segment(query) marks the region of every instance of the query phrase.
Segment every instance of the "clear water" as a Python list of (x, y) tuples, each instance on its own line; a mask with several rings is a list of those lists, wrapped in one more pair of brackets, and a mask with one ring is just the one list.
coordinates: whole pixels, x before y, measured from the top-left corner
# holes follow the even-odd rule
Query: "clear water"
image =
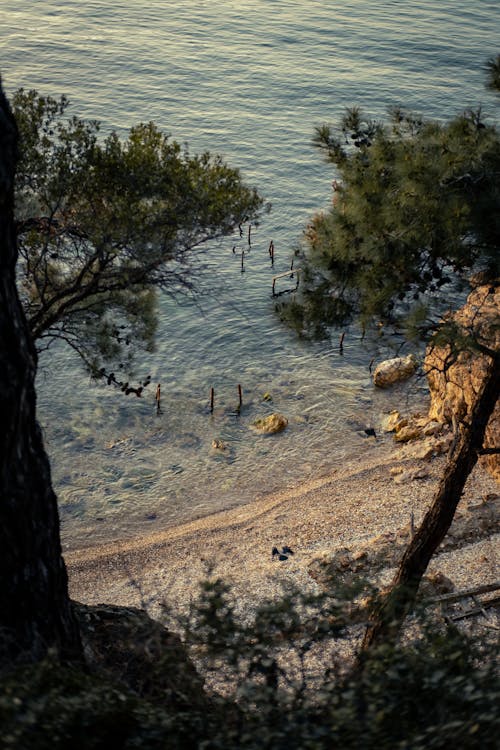
[[(288, 269), (292, 253), (311, 214), (328, 202), (333, 174), (310, 145), (315, 124), (337, 120), (346, 106), (360, 105), (373, 116), (382, 117), (389, 105), (403, 104), (429, 117), (446, 118), (479, 102), (494, 118), (496, 101), (484, 89), (483, 63), (500, 49), (500, 3), (496, 0), (383, 0), (252, 0), (229, 2), (195, 0), (106, 2), (102, 0), (16, 3), (0, 0), (1, 71), (7, 94), (22, 85), (51, 95), (68, 94), (76, 115), (102, 120), (104, 130), (126, 131), (133, 123), (152, 120), (193, 151), (208, 149), (222, 154), (273, 204), (273, 210), (252, 233), (252, 245), (238, 235), (210, 248), (198, 302), (162, 300), (157, 352), (143, 363), (143, 371), (162, 385), (162, 416), (155, 415), (154, 389), (143, 399), (121, 397), (110, 388), (89, 383), (70, 353), (60, 349), (42, 358), (38, 380), (39, 408), (59, 498), (65, 546), (74, 547), (140, 534), (248, 501), (262, 493), (298, 483), (314, 473), (325, 472), (366, 449), (362, 429), (406, 395), (375, 394), (369, 381), (368, 362), (389, 352), (377, 342), (361, 342), (355, 329), (347, 331), (342, 357), (337, 350), (338, 331), (329, 343), (309, 343), (298, 340), (275, 319), (271, 294), (272, 275)], [(275, 409), (289, 417), (289, 428), (279, 436), (261, 437), (248, 428), (252, 420)], [(271, 267), (267, 249), (272, 238), (276, 249), (275, 267)], [(214, 438), (230, 446), (223, 454), (211, 448)], [(210, 387), (215, 389), (215, 413), (208, 412)], [(237, 416), (238, 384), (243, 388), (243, 408)], [(272, 405), (261, 399), (266, 392), (273, 396)], [(246, 250), (244, 273), (241, 269), (241, 250)]]

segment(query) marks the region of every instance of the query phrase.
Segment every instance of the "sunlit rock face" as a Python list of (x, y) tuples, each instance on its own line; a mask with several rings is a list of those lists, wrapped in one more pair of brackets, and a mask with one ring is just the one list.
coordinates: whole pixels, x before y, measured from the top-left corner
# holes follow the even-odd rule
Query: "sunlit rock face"
[[(488, 370), (490, 360), (486, 355), (473, 351), (461, 351), (455, 355), (450, 345), (440, 347), (429, 347), (426, 355), (425, 364), (430, 390), (430, 401), (429, 419), (445, 423), (452, 423), (453, 418), (459, 421), (469, 414)], [(470, 294), (465, 305), (453, 317), (454, 322), (458, 324), (464, 333), (480, 344), (491, 349), (500, 350), (500, 284), (496, 284), (476, 287)], [(500, 404), (497, 402), (486, 431), (484, 448), (500, 447)], [(489, 455), (481, 459), (496, 479), (500, 482), (500, 455)]]

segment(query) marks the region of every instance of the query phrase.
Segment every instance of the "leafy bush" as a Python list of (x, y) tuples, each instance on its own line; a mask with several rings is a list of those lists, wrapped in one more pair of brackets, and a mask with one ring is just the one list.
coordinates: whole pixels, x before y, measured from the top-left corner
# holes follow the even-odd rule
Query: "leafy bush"
[[(237, 750), (319, 750), (336, 748), (372, 750), (435, 750), (456, 746), (464, 750), (494, 750), (500, 726), (498, 707), (500, 696), (496, 643), (476, 641), (441, 623), (424, 623), (406, 644), (373, 650), (357, 665), (339, 654), (349, 632), (342, 595), (307, 596), (291, 589), (277, 602), (268, 602), (240, 618), (229, 587), (220, 580), (205, 581), (199, 599), (184, 624), (184, 641), (198, 669), (206, 679), (207, 700), (204, 706), (182, 707), (155, 691), (153, 703), (122, 683), (113, 682), (98, 671), (90, 673), (79, 668), (63, 667), (52, 661), (14, 668), (3, 676), (0, 697), (0, 747), (15, 750), (94, 750), (98, 748), (192, 748)], [(172, 669), (171, 655), (165, 663)], [(360, 596), (361, 588), (349, 595)]]

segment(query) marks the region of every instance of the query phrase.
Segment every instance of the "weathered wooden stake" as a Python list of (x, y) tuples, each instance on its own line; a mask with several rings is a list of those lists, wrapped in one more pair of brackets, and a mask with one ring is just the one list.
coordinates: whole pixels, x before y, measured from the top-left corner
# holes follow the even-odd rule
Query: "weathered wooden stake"
[(239, 408), (241, 408), (242, 404), (242, 388), (240, 384), (238, 384), (239, 405)]
[(241, 270), (243, 273), (245, 269), (244, 266), (244, 259), (245, 253), (246, 252), (242, 251), (241, 256)]
[(155, 398), (156, 404), (156, 413), (158, 416), (161, 412), (161, 386), (159, 383), (157, 386)]
[(343, 354), (343, 341), (344, 343), (345, 332), (343, 332), (340, 337), (339, 342), (339, 353), (342, 354)]
[(249, 224), (248, 229), (248, 245), (251, 245), (251, 230), (252, 226), (253, 225)]
[(214, 388), (212, 387), (210, 391), (210, 412), (213, 413), (214, 407), (214, 397), (215, 393), (214, 392)]
[(269, 246), (269, 254), (271, 259), (271, 263), (274, 264), (274, 243), (272, 239)]

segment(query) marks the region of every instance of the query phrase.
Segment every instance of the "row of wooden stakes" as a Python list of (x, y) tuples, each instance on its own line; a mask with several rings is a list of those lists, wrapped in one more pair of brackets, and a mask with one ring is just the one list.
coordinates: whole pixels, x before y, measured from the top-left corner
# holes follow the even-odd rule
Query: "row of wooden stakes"
[[(161, 415), (161, 384), (158, 383), (155, 396), (156, 407), (156, 411), (157, 415)], [(214, 410), (215, 398), (215, 389), (211, 386), (210, 393), (210, 413), (212, 414)], [(238, 391), (238, 405), (237, 409), (240, 410), (242, 406), (243, 402), (242, 392), (242, 388), (239, 383), (237, 387)]]

